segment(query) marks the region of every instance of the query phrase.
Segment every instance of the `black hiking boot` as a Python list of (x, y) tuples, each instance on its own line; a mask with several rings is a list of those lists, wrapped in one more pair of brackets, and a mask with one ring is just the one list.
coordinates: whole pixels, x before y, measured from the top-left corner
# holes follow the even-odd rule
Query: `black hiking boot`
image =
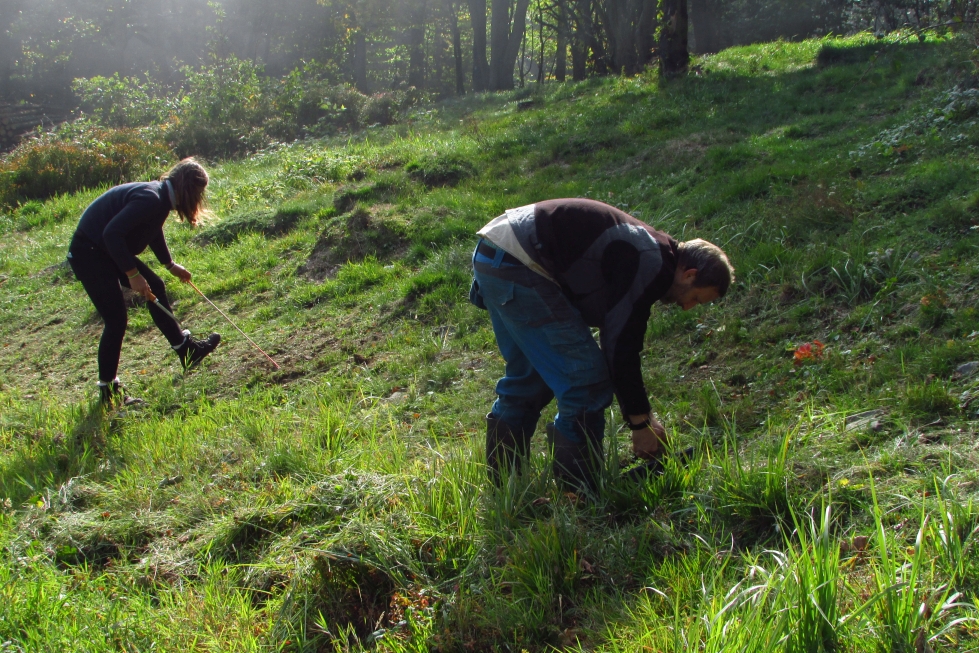
[(107, 410), (117, 407), (126, 407), (145, 403), (142, 399), (125, 395), (122, 387), (118, 379), (108, 383), (99, 382), (100, 405)]
[(187, 333), (185, 340), (180, 346), (174, 348), (178, 356), (185, 371), (193, 368), (197, 365), (218, 346), (221, 340), (221, 336), (217, 333), (210, 334), (207, 338), (202, 340), (193, 338)]

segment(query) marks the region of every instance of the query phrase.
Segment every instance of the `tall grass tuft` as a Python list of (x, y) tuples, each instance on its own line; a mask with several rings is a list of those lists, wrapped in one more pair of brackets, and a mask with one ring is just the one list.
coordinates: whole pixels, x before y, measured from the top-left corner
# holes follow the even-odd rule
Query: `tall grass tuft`
[(789, 610), (790, 631), (785, 651), (789, 653), (818, 653), (822, 651), (835, 651), (846, 638), (840, 617), (842, 582), (840, 563), (840, 545), (830, 536), (831, 512), (831, 502), (827, 502), (822, 511), (819, 525), (810, 514), (801, 523), (793, 511), (797, 544), (786, 538), (791, 574), (787, 575), (786, 589), (794, 594)]
[(792, 523), (792, 499), (788, 488), (789, 478), (788, 461), (792, 430), (787, 430), (777, 445), (768, 447), (767, 459), (762, 465), (752, 459), (746, 460), (738, 449), (737, 439), (725, 438), (723, 451), (718, 461), (720, 479), (717, 491), (717, 498), (721, 511), (729, 515), (737, 527), (745, 534), (762, 540)]
[(936, 476), (934, 483), (936, 500), (938, 505), (938, 519), (933, 521), (930, 527), (930, 533), (936, 545), (940, 563), (942, 564), (951, 584), (954, 586), (970, 580), (969, 570), (973, 561), (973, 552), (979, 530), (979, 510), (971, 497), (965, 503), (958, 497), (955, 490), (950, 485), (951, 476), (940, 480)]

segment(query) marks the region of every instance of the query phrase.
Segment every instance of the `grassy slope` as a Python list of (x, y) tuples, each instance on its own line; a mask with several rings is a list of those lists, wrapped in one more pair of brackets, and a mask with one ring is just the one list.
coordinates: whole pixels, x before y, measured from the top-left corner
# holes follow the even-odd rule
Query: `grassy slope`
[[(978, 358), (976, 309), (979, 131), (967, 101), (938, 120), (954, 84), (969, 83), (969, 51), (958, 42), (869, 42), (859, 39), (736, 48), (700, 61), (699, 74), (659, 88), (652, 77), (594, 80), (447, 103), (418, 114), (408, 126), (371, 130), (344, 140), (290, 145), (213, 170), (216, 221), (197, 234), (169, 224), (171, 248), (199, 285), (284, 367), (276, 373), (189, 288), (172, 286), (180, 317), (196, 331), (220, 330), (226, 343), (201, 370), (183, 376), (143, 310), (133, 309), (120, 373), (146, 406), (102, 417), (91, 402), (99, 321), (61, 261), (77, 216), (96, 192), (61, 198), (0, 217), (0, 498), (10, 498), (0, 520), (0, 641), (23, 650), (242, 650), (329, 650), (359, 641), (394, 650), (591, 648), (685, 650), (698, 640), (705, 650), (731, 650), (812, 650), (838, 642), (847, 650), (904, 649), (926, 634), (935, 648), (975, 648), (975, 611), (976, 466), (974, 382), (952, 374), (958, 365)], [(641, 487), (613, 481), (595, 505), (574, 502), (549, 486), (542, 443), (536, 443), (535, 475), (498, 494), (485, 486), (479, 460), (482, 424), (501, 365), (485, 315), (465, 302), (473, 230), (508, 207), (559, 196), (587, 196), (613, 203), (680, 238), (703, 237), (725, 246), (739, 271), (739, 283), (719, 305), (686, 313), (663, 308), (652, 317), (644, 368), (657, 411), (679, 441), (698, 446), (697, 460)], [(818, 339), (827, 346), (820, 357), (792, 364), (795, 347)], [(612, 419), (608, 437), (626, 461), (629, 447)], [(836, 48), (822, 67), (815, 60), (825, 44)], [(874, 421), (847, 417), (872, 408)]]

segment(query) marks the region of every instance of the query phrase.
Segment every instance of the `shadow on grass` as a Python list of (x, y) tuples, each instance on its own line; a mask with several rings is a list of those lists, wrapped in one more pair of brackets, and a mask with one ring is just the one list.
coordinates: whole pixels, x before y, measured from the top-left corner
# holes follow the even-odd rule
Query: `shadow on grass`
[[(67, 420), (70, 430), (37, 428), (34, 432), (19, 439), (10, 455), (4, 458), (0, 467), (0, 497), (9, 499), (15, 507), (28, 502), (38, 502), (49, 505), (55, 500), (64, 502), (64, 498), (58, 497), (59, 491), (70, 479), (90, 473), (94, 470), (105, 446), (106, 437), (112, 428), (112, 416), (106, 413), (97, 402), (80, 404), (70, 408)], [(37, 416), (36, 423), (45, 423), (45, 416)], [(39, 412), (46, 409), (38, 407)]]

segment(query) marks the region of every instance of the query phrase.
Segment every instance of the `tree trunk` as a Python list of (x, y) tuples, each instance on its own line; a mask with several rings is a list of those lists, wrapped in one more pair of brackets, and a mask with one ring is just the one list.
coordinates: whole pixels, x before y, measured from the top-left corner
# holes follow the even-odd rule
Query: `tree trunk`
[(538, 76), (537, 80), (538, 84), (543, 84), (546, 75), (545, 68), (545, 50), (544, 27), (544, 23), (543, 8), (538, 8), (539, 14), (538, 13), (539, 24), (539, 36), (540, 54), (538, 68)]
[(408, 44), (409, 54), (408, 85), (413, 86), (420, 89), (424, 87), (425, 79), (425, 59), (424, 42), (425, 34), (426, 0), (422, 0), (409, 13)]
[(571, 36), (572, 74), (574, 81), (581, 81), (587, 78), (587, 64), (590, 46), (593, 41), (593, 34), (596, 28), (593, 19), (593, 4), (595, 0), (570, 0), (568, 5), (569, 13), (569, 18), (573, 19), (574, 30)]
[(632, 75), (635, 71), (635, 45), (633, 41), (633, 36), (631, 10), (633, 2), (629, 0), (608, 0), (605, 5), (606, 11), (599, 13), (608, 38), (612, 56), (612, 69), (617, 73)]
[(514, 87), (513, 71), (523, 39), (527, 12), (530, 0), (516, 0), (516, 7), (511, 18), (509, 0), (492, 0), (490, 81), (489, 85), (491, 90), (508, 90)]
[(566, 81), (567, 67), (567, 45), (569, 29), (567, 11), (564, 0), (558, 0), (557, 5), (557, 23), (556, 46), (555, 75), (555, 79), (560, 82)]
[(715, 4), (716, 0), (690, 0), (690, 17), (692, 21), (696, 48), (696, 52), (702, 54), (717, 53), (720, 49), (717, 36), (715, 20), (716, 9)]
[(472, 87), (474, 92), (486, 91), (489, 87), (490, 75), (487, 61), (486, 24), (487, 17), (486, 6), (486, 0), (468, 0), (471, 22), (473, 30), (473, 76)]
[(465, 76), (463, 65), (463, 61), (460, 31), (457, 12), (454, 0), (449, 0), (450, 20), (451, 35), (453, 44), (453, 48), (455, 72), (455, 80), (456, 94), (461, 96), (465, 94), (464, 80)]
[(519, 88), (523, 88), (525, 84), (525, 67), (526, 55), (527, 35), (525, 30), (522, 40), (520, 50), (518, 54), (518, 70)]
[(587, 47), (583, 39), (576, 36), (575, 40), (571, 43), (572, 67), (572, 79), (575, 81), (582, 81), (586, 79), (587, 75)]
[(358, 90), (364, 93), (368, 93), (367, 82), (367, 49), (366, 40), (363, 27), (359, 27), (355, 32), (353, 36), (353, 74), (354, 84)]
[(592, 53), (595, 74), (603, 76), (608, 74), (608, 57), (603, 42), (599, 39), (596, 28), (594, 30), (595, 20), (591, 21), (592, 28), (588, 34), (588, 46)]
[(654, 44), (657, 4), (656, 0), (607, 0), (604, 12), (600, 12), (611, 51), (611, 66), (615, 73), (633, 75), (641, 71), (644, 66), (651, 61)]
[(662, 6), (663, 20), (660, 39), (660, 72), (663, 77), (670, 78), (685, 74), (689, 65), (687, 0), (664, 0)]
[(637, 32), (636, 40), (638, 53), (639, 71), (653, 62), (655, 47), (655, 34), (657, 26), (657, 20), (658, 4), (657, 0), (642, 0), (642, 6), (636, 28)]

